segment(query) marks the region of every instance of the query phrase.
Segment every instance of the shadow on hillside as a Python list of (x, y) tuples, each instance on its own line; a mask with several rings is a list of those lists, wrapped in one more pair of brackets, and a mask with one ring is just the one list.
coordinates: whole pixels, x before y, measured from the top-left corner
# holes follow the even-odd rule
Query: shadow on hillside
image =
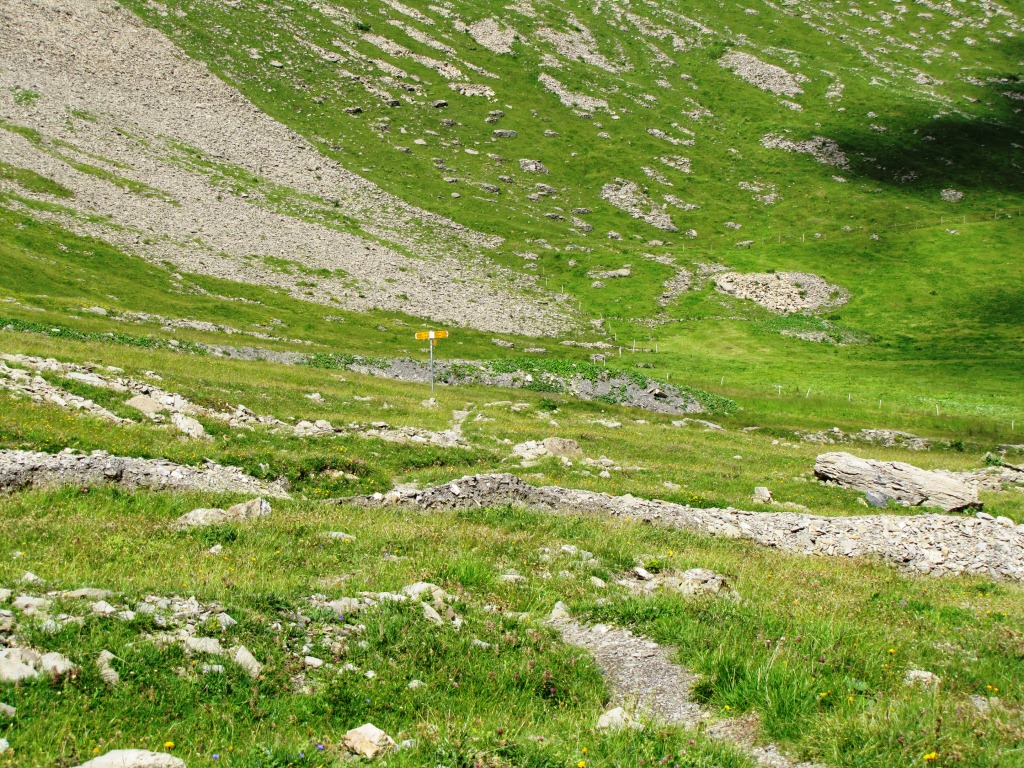
[[(885, 133), (866, 127), (853, 131), (836, 131), (831, 134), (847, 154), (857, 174), (885, 184), (920, 190), (949, 188), (1011, 194), (1024, 192), (1024, 77), (1016, 72), (999, 74), (1007, 83), (989, 83), (982, 98), (989, 106), (961, 104), (979, 116), (969, 119), (955, 113), (935, 118), (938, 106), (917, 105), (914, 113), (901, 120), (880, 118), (876, 121), (886, 127)], [(1015, 45), (1020, 59), (1024, 59), (1024, 45)], [(1007, 97), (1007, 93), (1023, 94), (1018, 99)]]
[(921, 189), (940, 189), (949, 188), (1007, 193), (1024, 193), (1024, 117), (1023, 113), (1002, 118), (1002, 126), (990, 122), (968, 121), (956, 115), (917, 122), (887, 123), (888, 132), (880, 134), (869, 129), (860, 132), (832, 135), (851, 160), (852, 167), (857, 174), (884, 184)]

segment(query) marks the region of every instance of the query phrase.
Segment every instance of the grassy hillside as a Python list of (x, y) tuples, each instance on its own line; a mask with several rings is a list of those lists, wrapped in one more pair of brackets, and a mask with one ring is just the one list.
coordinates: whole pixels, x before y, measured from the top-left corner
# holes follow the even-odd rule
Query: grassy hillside
[[(96, 484), (0, 494), (0, 655), (20, 646), (64, 654), (76, 670), (0, 687), (0, 765), (70, 768), (113, 749), (142, 748), (177, 755), (194, 767), (281, 768), (349, 765), (345, 731), (371, 721), (404, 744), (377, 765), (459, 768), (754, 767), (754, 745), (832, 768), (1010, 768), (1024, 764), (1021, 585), (978, 574), (932, 579), (907, 572), (929, 549), (886, 563), (830, 550), (815, 556), (580, 510), (556, 516), (509, 506), (425, 512), (329, 502), (484, 473), (513, 473), (529, 482), (689, 505), (826, 516), (831, 526), (891, 515), (884, 534), (894, 542), (920, 507), (869, 508), (863, 493), (815, 481), (815, 457), (829, 449), (950, 472), (1024, 461), (1024, 183), (1020, 9), (996, 3), (658, 2), (227, 0), (16, 0), (0, 5), (0, 356), (0, 450), (107, 452), (200, 468), (214, 462), (290, 488), (266, 518), (182, 531), (173, 522), (186, 512), (248, 500), (241, 495), (124, 489)], [(667, 660), (694, 684), (682, 694), (701, 720), (687, 727), (640, 713), (643, 729), (599, 730), (598, 717), (619, 702), (631, 710), (646, 691), (627, 689), (547, 620), (559, 600), (580, 624), (623, 627), (669, 648)], [(719, 408), (694, 420), (549, 391), (539, 373), (574, 367), (704, 390)], [(539, 378), (517, 389), (398, 382), (331, 365), (352, 357), (427, 359), (416, 331), (444, 326), (439, 358), (498, 362)], [(974, 549), (1019, 566), (1024, 492), (1010, 484), (979, 492), (987, 515)], [(143, 415), (112, 382), (119, 375), (188, 399), (208, 440)], [(793, 282), (789, 308), (728, 293), (718, 279), (727, 274)], [(929, 445), (812, 442), (831, 427), (912, 431)], [(637, 588), (697, 568), (714, 570), (727, 585), (717, 595)], [(253, 676), (230, 656), (188, 649), (185, 634), (248, 648), (263, 667)], [(523, 459), (521, 444), (554, 436), (577, 440), (583, 457)], [(437, 623), (419, 602), (390, 596), (419, 581), (441, 588)], [(12, 354), (47, 357), (106, 375), (105, 386), (79, 369), (43, 370)], [(111, 610), (65, 593), (85, 587), (110, 591)], [(242, 405), (265, 419), (240, 424), (221, 417)], [(371, 597), (377, 605), (337, 610), (329, 601)], [(775, 506), (754, 506), (757, 487), (770, 487)], [(103, 650), (120, 681), (113, 685), (97, 663)], [(624, 666), (655, 656), (645, 645)]]

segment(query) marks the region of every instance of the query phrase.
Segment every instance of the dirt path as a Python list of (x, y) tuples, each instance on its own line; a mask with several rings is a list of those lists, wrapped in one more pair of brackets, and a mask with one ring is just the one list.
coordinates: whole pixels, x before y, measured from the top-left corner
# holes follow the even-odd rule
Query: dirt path
[(755, 718), (738, 718), (714, 723), (712, 713), (701, 707), (691, 694), (698, 677), (687, 669), (671, 661), (677, 649), (658, 645), (627, 630), (600, 624), (588, 627), (568, 619), (552, 620), (565, 642), (587, 650), (593, 657), (608, 681), (613, 694), (613, 702), (637, 717), (668, 725), (676, 725), (691, 729), (708, 722), (706, 732), (710, 737), (729, 742), (747, 754), (762, 768), (819, 768), (809, 763), (794, 763), (773, 744), (758, 745), (757, 723)]

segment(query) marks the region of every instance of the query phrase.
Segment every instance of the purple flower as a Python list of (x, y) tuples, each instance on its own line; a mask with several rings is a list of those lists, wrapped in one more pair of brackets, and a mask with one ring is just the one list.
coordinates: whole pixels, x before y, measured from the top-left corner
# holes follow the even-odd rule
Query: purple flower
[(322, 744), (318, 744), (317, 743), (316, 748), (319, 751), (323, 751), (325, 748), (326, 747)]
[(220, 759), (220, 755), (219, 753), (215, 753), (212, 755), (212, 759), (214, 760), (218, 760)]

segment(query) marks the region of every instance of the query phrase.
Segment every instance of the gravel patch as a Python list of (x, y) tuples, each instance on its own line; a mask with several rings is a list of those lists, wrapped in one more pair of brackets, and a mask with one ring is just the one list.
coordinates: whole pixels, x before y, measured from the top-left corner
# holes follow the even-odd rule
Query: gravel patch
[(775, 745), (758, 746), (756, 720), (727, 720), (709, 724), (714, 716), (693, 699), (692, 691), (699, 677), (671, 660), (680, 653), (678, 649), (660, 645), (625, 629), (599, 624), (588, 627), (566, 618), (549, 621), (567, 643), (585, 649), (595, 660), (612, 689), (613, 702), (630, 713), (659, 724), (679, 726), (689, 729), (704, 725), (710, 737), (730, 742), (748, 754), (762, 768), (814, 768), (808, 763), (796, 764), (784, 756)]

